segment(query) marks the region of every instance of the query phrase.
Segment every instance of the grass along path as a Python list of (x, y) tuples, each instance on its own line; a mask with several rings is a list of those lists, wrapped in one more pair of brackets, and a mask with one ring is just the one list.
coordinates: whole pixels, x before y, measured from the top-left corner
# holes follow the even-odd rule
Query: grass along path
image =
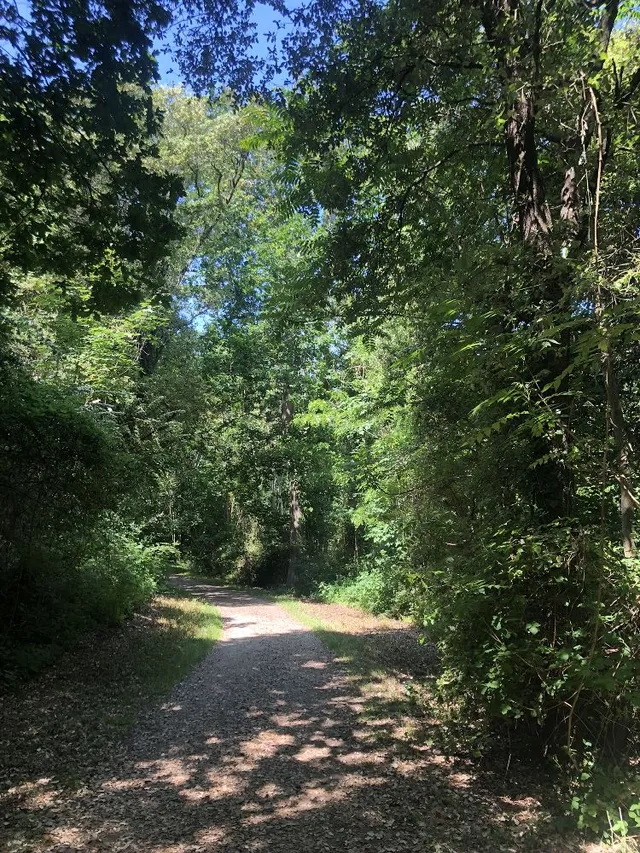
[(100, 764), (123, 748), (123, 741), (140, 714), (160, 696), (166, 694), (204, 657), (221, 635), (222, 625), (218, 611), (209, 604), (177, 592), (159, 595), (146, 607), (117, 628), (89, 635), (76, 647), (59, 658), (47, 672), (0, 698), (0, 838), (10, 837), (8, 849), (27, 849), (32, 824), (37, 824), (38, 805), (52, 802), (62, 791), (81, 787)]
[(283, 596), (276, 599), (292, 616), (322, 636), (323, 640), (339, 659), (360, 672), (392, 674), (405, 680), (417, 676), (428, 676), (434, 672), (437, 660), (435, 649), (429, 644), (422, 644), (419, 630), (409, 622), (370, 614), (349, 606), (338, 604), (326, 604), (288, 596)]

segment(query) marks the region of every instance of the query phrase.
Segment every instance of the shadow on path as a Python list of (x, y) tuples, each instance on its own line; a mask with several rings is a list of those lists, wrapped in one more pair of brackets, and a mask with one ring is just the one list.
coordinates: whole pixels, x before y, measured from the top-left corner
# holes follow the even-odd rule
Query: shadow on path
[(24, 807), (37, 809), (46, 840), (34, 849), (60, 853), (88, 853), (92, 851), (175, 853), (263, 851), (377, 853), (420, 850), (444, 853), (575, 850), (584, 848), (548, 840), (533, 801), (480, 789), (468, 767), (448, 762), (427, 747), (417, 747), (399, 738), (392, 717), (363, 715), (362, 682), (340, 670), (316, 635), (294, 622), (278, 605), (240, 592), (179, 579), (180, 588), (206, 599), (219, 608), (226, 626), (223, 638), (206, 660), (176, 690), (169, 701), (140, 720), (119, 763), (99, 770), (87, 786), (71, 795), (24, 803)]

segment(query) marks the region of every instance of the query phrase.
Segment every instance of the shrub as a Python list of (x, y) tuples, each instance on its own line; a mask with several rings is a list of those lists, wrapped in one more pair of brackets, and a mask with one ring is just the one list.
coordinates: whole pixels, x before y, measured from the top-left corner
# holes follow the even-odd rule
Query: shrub
[(316, 594), (325, 603), (337, 603), (357, 607), (375, 614), (403, 615), (409, 613), (411, 608), (411, 594), (408, 584), (407, 572), (397, 568), (391, 568), (380, 560), (366, 559), (359, 564), (357, 573), (353, 575), (341, 576), (330, 582), (323, 581), (317, 585)]
[(101, 522), (92, 539), (85, 558), (75, 572), (82, 598), (88, 603), (88, 610), (92, 619), (97, 623), (116, 624), (130, 614), (153, 594), (157, 583), (175, 564), (177, 556), (174, 546), (145, 543), (136, 527), (127, 528), (116, 515), (108, 515)]
[(138, 529), (128, 528), (112, 509), (125, 490), (127, 456), (109, 422), (83, 408), (79, 401), (20, 374), (3, 371), (0, 398), (0, 441), (4, 451), (0, 457), (0, 583), (3, 593), (0, 603), (0, 677), (10, 679), (35, 672), (82, 632), (99, 624), (112, 624), (120, 620), (153, 592), (156, 579), (167, 567), (167, 550), (138, 540)]
[(484, 717), (487, 728), (516, 728), (520, 734), (518, 741), (528, 751), (534, 744), (540, 752), (550, 752), (577, 782), (576, 807), (584, 825), (608, 825), (606, 798), (609, 793), (609, 814), (626, 821), (635, 800), (629, 790), (626, 795), (602, 785), (602, 779), (626, 776), (636, 748), (640, 702), (640, 629), (637, 604), (639, 583), (638, 560), (626, 560), (612, 548), (602, 548), (596, 532), (555, 524), (515, 536), (503, 528), (473, 553), (449, 559), (423, 573), (423, 600), (426, 624), (438, 639), (443, 668), (439, 684), (442, 697), (463, 712), (472, 708), (475, 720)]

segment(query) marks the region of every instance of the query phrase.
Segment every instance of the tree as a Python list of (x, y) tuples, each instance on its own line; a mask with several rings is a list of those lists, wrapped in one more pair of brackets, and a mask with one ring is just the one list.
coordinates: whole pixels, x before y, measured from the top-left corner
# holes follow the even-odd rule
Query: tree
[(0, 111), (2, 115), (2, 133), (0, 229), (3, 235), (2, 258), (2, 291), (5, 299), (10, 288), (13, 269), (57, 275), (60, 282), (82, 272), (91, 277), (93, 297), (97, 306), (112, 306), (135, 299), (165, 253), (174, 233), (171, 217), (178, 190), (174, 177), (155, 173), (147, 168), (148, 157), (153, 155), (160, 121), (151, 103), (151, 87), (158, 70), (151, 52), (152, 40), (168, 23), (168, 12), (156, 2), (123, 5), (84, 3), (72, 5), (54, 2), (34, 2), (22, 14), (13, 3), (3, 4), (0, 61)]

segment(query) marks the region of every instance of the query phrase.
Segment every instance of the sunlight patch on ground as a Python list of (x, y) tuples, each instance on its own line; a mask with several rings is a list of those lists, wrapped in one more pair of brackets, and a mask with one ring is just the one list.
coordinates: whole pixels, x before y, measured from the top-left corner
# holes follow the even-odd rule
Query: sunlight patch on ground
[(296, 741), (293, 735), (285, 734), (280, 732), (276, 729), (261, 731), (255, 738), (243, 742), (240, 747), (240, 752), (245, 756), (252, 759), (257, 760), (263, 759), (277, 754), (281, 747), (295, 745)]

